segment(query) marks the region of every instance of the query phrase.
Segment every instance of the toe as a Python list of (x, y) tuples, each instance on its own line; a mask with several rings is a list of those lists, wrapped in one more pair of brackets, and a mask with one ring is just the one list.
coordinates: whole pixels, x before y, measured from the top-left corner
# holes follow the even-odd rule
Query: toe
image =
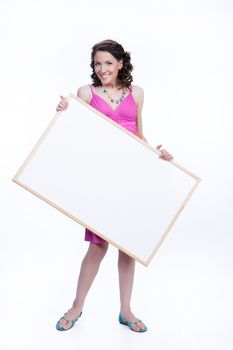
[(143, 322), (139, 321), (135, 322), (133, 322), (130, 324), (130, 328), (135, 331), (145, 330), (146, 328), (145, 324)]
[(69, 321), (64, 320), (66, 319), (61, 319), (59, 323), (60, 328), (69, 329), (71, 324), (71, 322)]
[(145, 325), (141, 322), (139, 323), (137, 323), (137, 325), (140, 329), (144, 329), (145, 327)]
[(131, 324), (131, 328), (135, 331), (141, 330), (140, 329), (140, 328), (137, 324), (133, 323), (135, 324)]
[(72, 325), (73, 324), (69, 321), (63, 326), (65, 329), (69, 329)]

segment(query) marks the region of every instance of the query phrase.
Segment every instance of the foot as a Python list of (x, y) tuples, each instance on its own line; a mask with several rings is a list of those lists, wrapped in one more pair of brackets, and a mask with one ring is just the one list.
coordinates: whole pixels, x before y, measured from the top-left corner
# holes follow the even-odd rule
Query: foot
[[(136, 318), (132, 312), (127, 312), (121, 311), (121, 313), (124, 319), (127, 323), (130, 322), (132, 322), (131, 326), (132, 330), (136, 331), (136, 332), (140, 330), (141, 329), (145, 329), (146, 326), (145, 325), (143, 322), (138, 322), (139, 320), (140, 319)], [(134, 323), (137, 322), (137, 324)]]
[(79, 316), (81, 312), (82, 311), (77, 308), (72, 307), (72, 308), (68, 310), (64, 317), (67, 319), (65, 320), (63, 317), (59, 322), (59, 326), (65, 328), (63, 329), (67, 329), (71, 328), (72, 324), (72, 322), (67, 320), (73, 320), (79, 317)]

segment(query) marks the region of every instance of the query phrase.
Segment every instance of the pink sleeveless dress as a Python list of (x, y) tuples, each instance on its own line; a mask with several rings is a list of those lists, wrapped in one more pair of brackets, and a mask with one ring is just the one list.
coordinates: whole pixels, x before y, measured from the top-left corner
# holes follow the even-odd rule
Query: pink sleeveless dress
[[(90, 105), (125, 128), (135, 134), (137, 133), (137, 106), (132, 94), (132, 87), (130, 87), (130, 91), (123, 100), (123, 101), (119, 103), (115, 110), (112, 109), (110, 105), (101, 98), (101, 97), (94, 93), (91, 85), (89, 85), (90, 92), (91, 96), (91, 100)], [(85, 232), (85, 241), (87, 241), (98, 244), (105, 242), (105, 240), (98, 236), (88, 229), (86, 227)]]

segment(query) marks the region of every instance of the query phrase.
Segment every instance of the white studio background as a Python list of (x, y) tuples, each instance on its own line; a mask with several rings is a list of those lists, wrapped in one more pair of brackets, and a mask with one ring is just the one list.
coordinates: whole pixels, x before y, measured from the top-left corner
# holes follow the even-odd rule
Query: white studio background
[[(233, 67), (233, 6), (231, 0), (195, 1), (119, 1), (37, 0), (2, 0), (0, 10), (1, 69), (0, 182), (1, 286), (0, 290), (1, 330), (0, 345), (4, 350), (53, 349), (75, 348), (90, 349), (155, 349), (231, 349), (233, 329), (232, 237), (233, 227), (231, 217), (233, 203), (232, 189), (233, 169), (232, 165)], [(148, 325), (149, 331), (144, 334), (133, 333), (118, 324), (119, 300), (117, 266), (117, 250), (111, 246), (87, 299), (83, 315), (76, 326), (68, 332), (56, 332), (55, 323), (70, 307), (74, 297), (80, 265), (88, 245), (83, 239), (84, 228), (15, 184), (11, 180), (54, 115), (60, 94), (76, 93), (78, 87), (91, 82), (90, 51), (95, 42), (109, 38), (119, 41), (131, 54), (134, 67), (134, 83), (143, 87), (145, 92), (143, 115), (144, 134), (151, 145), (162, 144), (175, 156), (175, 160), (201, 177), (202, 181), (172, 230), (147, 269), (137, 263), (132, 305), (133, 311)]]

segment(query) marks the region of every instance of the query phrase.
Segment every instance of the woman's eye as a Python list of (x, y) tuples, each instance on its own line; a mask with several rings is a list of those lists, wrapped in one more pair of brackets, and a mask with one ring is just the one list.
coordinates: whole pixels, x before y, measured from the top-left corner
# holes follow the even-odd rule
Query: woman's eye
[[(98, 66), (101, 64), (98, 62), (97, 62), (93, 65)], [(112, 62), (105, 62), (109, 65), (112, 65)]]

